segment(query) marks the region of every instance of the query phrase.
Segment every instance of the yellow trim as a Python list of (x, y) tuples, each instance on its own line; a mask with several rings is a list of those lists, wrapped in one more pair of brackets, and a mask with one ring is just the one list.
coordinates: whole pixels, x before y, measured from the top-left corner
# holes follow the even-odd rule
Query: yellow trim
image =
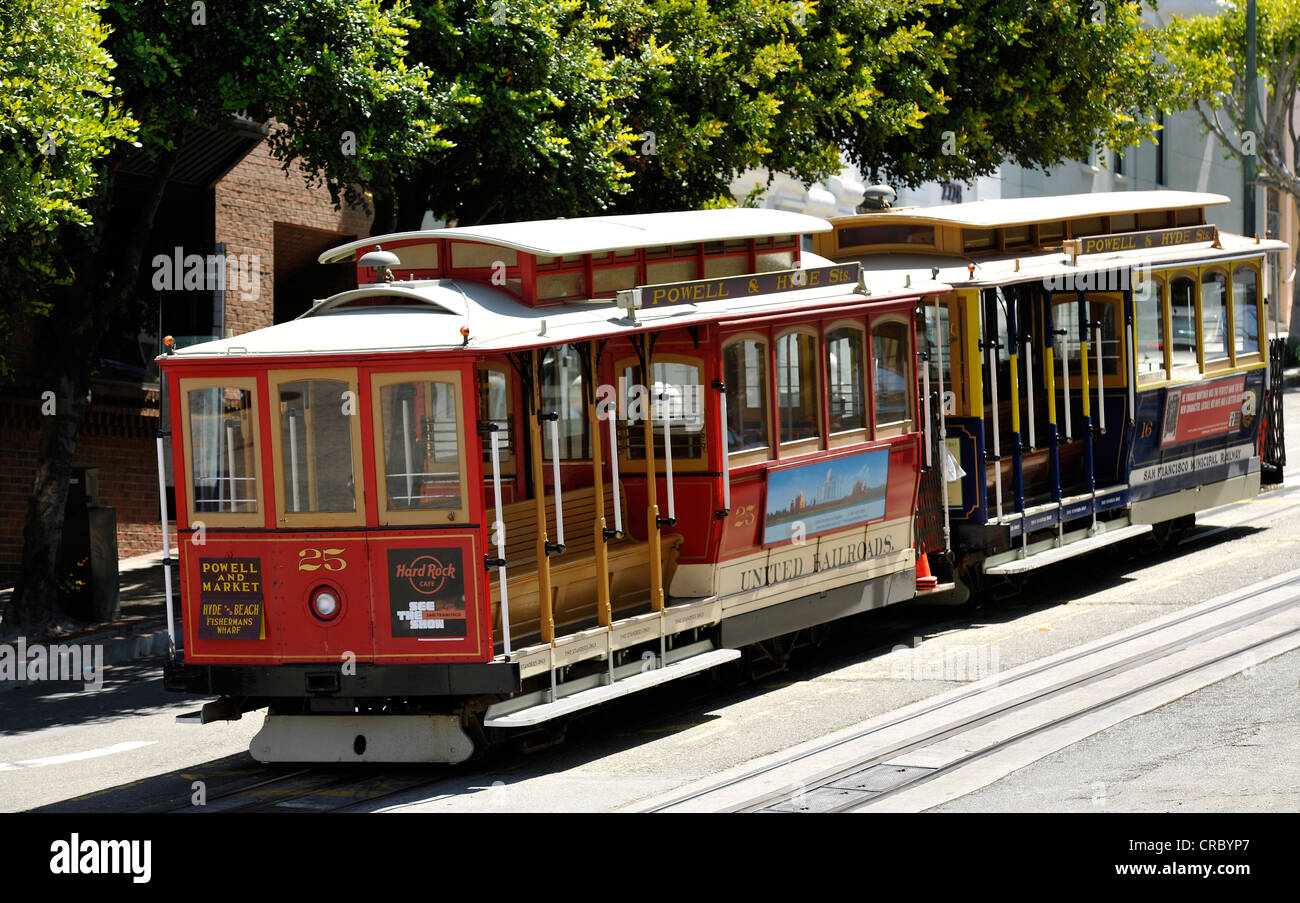
[(1089, 343), (1081, 334), (1080, 349), (1080, 384), (1082, 411), (1082, 417), (1090, 417), (1090, 392), (1091, 388), (1089, 374), (1090, 369), (1089, 348)]
[(1045, 345), (1043, 359), (1045, 378), (1045, 390), (1047, 394), (1048, 418), (1049, 424), (1056, 425), (1057, 419), (1055, 400), (1054, 363), (1054, 346), (1050, 342)]
[[(181, 378), (179, 382), (182, 439), (186, 485), (186, 506), (187, 524), (191, 526), (197, 522), (202, 522), (206, 528), (239, 527), (263, 527), (265, 522), (265, 511), (263, 507), (263, 491), (265, 484), (263, 477), (260, 431), (261, 410), (256, 377), (228, 377), (224, 378)], [(248, 513), (195, 512), (192, 435), (188, 394), (193, 391), (212, 388), (232, 388), (250, 392), (251, 398), (253, 472), (255, 476), (255, 511)]]
[[(460, 372), (452, 369), (372, 374), (370, 380), (372, 412), (372, 437), (376, 474), (378, 522), (380, 526), (391, 525), (427, 524), (434, 520), (461, 523), (467, 522), (470, 498), (467, 483), (467, 457), (470, 452), (466, 445), (466, 439), (477, 434), (468, 428), (464, 407), (464, 390)], [(387, 479), (385, 462), (381, 390), (387, 386), (417, 382), (433, 382), (448, 383), (454, 386), (458, 432), (462, 452), (459, 457), (459, 480), (461, 507), (454, 509), (392, 509), (388, 508)], [(472, 453), (481, 454), (481, 448), (476, 440)]]
[[(1018, 355), (1014, 353), (1009, 355), (1010, 371), (1011, 432), (1020, 433), (1020, 419), (1018, 389)], [(1009, 341), (1014, 341), (1014, 337), (1009, 337)], [(1031, 398), (1028, 403), (1033, 403)]]
[(966, 339), (965, 346), (965, 384), (968, 388), (964, 415), (983, 420), (983, 401), (982, 366), (978, 343), (979, 329), (979, 292), (973, 289), (964, 289), (957, 292), (962, 315), (961, 326)]

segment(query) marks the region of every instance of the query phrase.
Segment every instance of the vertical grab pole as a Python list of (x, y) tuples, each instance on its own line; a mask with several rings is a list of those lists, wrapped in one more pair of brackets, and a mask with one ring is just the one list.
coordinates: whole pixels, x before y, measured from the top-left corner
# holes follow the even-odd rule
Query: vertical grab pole
[(1033, 343), (1032, 334), (1026, 333), (1023, 337), (1025, 349), (1026, 373), (1026, 386), (1027, 390), (1026, 403), (1026, 408), (1028, 423), (1028, 451), (1034, 451), (1036, 447), (1035, 420), (1035, 409), (1033, 393)]
[[(298, 456), (296, 425), (296, 418), (291, 410), (288, 415), (289, 425), (290, 458), (291, 470), (293, 512), (301, 511), (300, 502)], [(406, 464), (408, 506), (411, 493), (410, 459), (409, 452), (409, 426), (407, 436), (408, 450)], [(404, 407), (404, 425), (407, 425), (406, 410)]]
[(1104, 401), (1102, 324), (1099, 318), (1093, 325), (1096, 336), (1095, 347), (1095, 356), (1097, 379), (1097, 408), (1099, 432), (1104, 433), (1106, 429)]
[[(410, 423), (411, 408), (409, 399), (404, 399), (402, 404), (404, 464), (407, 508), (414, 507), (411, 434)], [(295, 484), (294, 491), (295, 505), (297, 511), (297, 477), (296, 469), (294, 474)], [(295, 465), (296, 463), (296, 449), (295, 451)]]
[(925, 455), (925, 466), (928, 471), (933, 465), (931, 444), (933, 439), (931, 435), (930, 383), (928, 362), (929, 358), (928, 352), (918, 352), (918, 358), (921, 364), (923, 388), (923, 415), (922, 436)]
[(1128, 385), (1128, 421), (1131, 426), (1135, 421), (1136, 411), (1135, 388), (1137, 377), (1137, 363), (1135, 355), (1134, 321), (1132, 316), (1128, 316), (1126, 326), (1128, 371), (1126, 381)]
[(562, 490), (560, 474), (559, 457), (558, 428), (559, 413), (551, 412), (547, 415), (550, 423), (550, 434), (552, 454), (553, 486), (555, 502), (557, 541), (552, 548), (562, 553), (565, 547), (562, 506)]
[[(542, 394), (541, 387), (541, 353), (535, 349), (532, 354), (532, 410), (533, 416), (529, 417), (530, 441), (532, 460), (532, 476), (537, 533), (535, 548), (539, 594), (539, 628), (542, 642), (554, 647), (555, 635), (549, 560), (549, 541), (545, 505), (545, 484), (540, 422)], [(554, 698), (554, 658), (552, 653), (551, 658), (552, 702)]]
[(1059, 330), (1059, 334), (1063, 337), (1061, 360), (1062, 384), (1062, 404), (1064, 411), (1065, 428), (1064, 433), (1064, 440), (1068, 442), (1072, 440), (1072, 432), (1070, 390), (1070, 379), (1068, 363), (1068, 330)]
[[(1020, 295), (1016, 290), (1009, 299), (1003, 292), (1003, 298), (1007, 305), (1007, 331), (1009, 358), (1009, 390), (1011, 410), (1011, 437), (1013, 500), (1016, 511), (1023, 514), (1024, 506), (1023, 465), (1020, 427), (1019, 388), (1018, 320), (1016, 307)], [(994, 292), (995, 303), (998, 295)]]
[(503, 507), (502, 500), (498, 426), (495, 422), (489, 422), (487, 426), (489, 431), (493, 477), (493, 486), (496, 518), (493, 525), (497, 555), (498, 580), (504, 656), (508, 661), (511, 654), (511, 641), (506, 566), (506, 528), (502, 516)]
[(169, 520), (167, 512), (165, 485), (164, 432), (159, 430), (156, 436), (157, 458), (159, 489), (160, 519), (162, 530), (162, 541), (165, 599), (167, 619), (169, 659), (175, 659), (175, 632), (172, 599), (171, 567), (169, 533)]
[[(675, 502), (673, 465), (670, 430), (671, 409), (663, 415), (664, 435), (666, 489), (668, 505), (668, 517), (665, 522), (669, 526), (676, 526), (675, 509)], [(666, 399), (666, 395), (660, 395), (661, 402)]]
[[(946, 434), (946, 410), (944, 396), (943, 363), (943, 351), (944, 337), (941, 331), (940, 305), (938, 295), (934, 299), (938, 384), (939, 406), (939, 441), (943, 451), (940, 457), (941, 462), (947, 462)], [(945, 554), (950, 549), (950, 523), (948, 482), (946, 468), (941, 464), (940, 484), (941, 484), (944, 519), (944, 532)]]
[(233, 437), (234, 433), (233, 428), (228, 421), (226, 425), (227, 451), (229, 474), (230, 496), (230, 511), (234, 513), (237, 509), (237, 491), (236, 480), (235, 457), (233, 445)]
[(607, 417), (609, 437), (613, 491), (614, 519), (615, 523), (614, 534), (618, 536), (624, 533), (622, 520), (618, 444), (617, 445), (616, 407), (607, 411)]
[[(996, 518), (1000, 521), (1003, 517), (1000, 442), (1000, 406), (998, 394), (996, 362), (996, 310), (986, 308), (985, 315), (982, 319), (986, 324), (986, 337), (985, 342), (987, 369), (991, 395), (991, 428), (993, 447), (992, 459), (994, 463), (995, 501)], [(983, 292), (978, 297), (987, 304), (988, 292)], [(993, 319), (990, 323), (990, 313)]]
[[(612, 622), (608, 557), (606, 545), (610, 536), (606, 526), (602, 443), (599, 430), (599, 412), (594, 387), (588, 387), (588, 417), (591, 425), (592, 445), (592, 467), (595, 510), (595, 522), (593, 526), (597, 576), (597, 618), (599, 625), (608, 628)], [(595, 383), (597, 355), (595, 343), (591, 341), (586, 350), (591, 363), (589, 370)]]
[[(661, 527), (666, 521), (658, 515), (655, 445), (653, 435), (653, 404), (643, 420), (647, 494), (647, 537), (650, 547), (650, 595), (651, 609), (660, 615), (659, 628), (660, 654), (657, 667), (663, 667), (666, 663), (664, 659), (666, 648), (663, 616), (665, 604), (665, 590), (663, 586), (663, 572)], [(646, 343), (647, 336), (643, 333), (639, 338), (638, 350), (642, 365), (642, 377), (649, 383), (647, 396), (653, 396), (653, 353)]]
[(722, 380), (714, 380), (712, 385), (719, 393), (720, 430), (722, 459), (723, 489), (723, 508), (715, 513), (715, 517), (719, 519), (725, 518), (729, 513), (731, 505), (729, 455), (729, 426), (726, 387)]

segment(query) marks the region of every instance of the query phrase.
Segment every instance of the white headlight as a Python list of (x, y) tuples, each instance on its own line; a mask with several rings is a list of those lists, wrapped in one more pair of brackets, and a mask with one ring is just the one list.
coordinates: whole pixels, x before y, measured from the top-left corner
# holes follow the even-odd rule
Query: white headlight
[(316, 614), (323, 619), (330, 619), (338, 612), (339, 602), (337, 595), (329, 589), (320, 589), (313, 595), (312, 603)]

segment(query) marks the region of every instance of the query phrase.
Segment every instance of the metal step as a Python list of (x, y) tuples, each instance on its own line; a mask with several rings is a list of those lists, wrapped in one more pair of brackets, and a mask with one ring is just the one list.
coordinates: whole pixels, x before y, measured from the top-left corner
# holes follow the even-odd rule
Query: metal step
[(606, 702), (714, 667), (740, 658), (742, 652), (737, 649), (717, 649), (692, 656), (664, 667), (641, 672), (607, 685), (598, 686), (553, 701), (506, 714), (486, 717), (484, 725), (491, 728), (517, 728), (533, 726), (561, 716)]
[(983, 573), (993, 575), (1010, 575), (1023, 573), (1126, 540), (1144, 535), (1150, 531), (1150, 525), (1141, 524), (1124, 527), (1072, 542), (1020, 558), (985, 566)]

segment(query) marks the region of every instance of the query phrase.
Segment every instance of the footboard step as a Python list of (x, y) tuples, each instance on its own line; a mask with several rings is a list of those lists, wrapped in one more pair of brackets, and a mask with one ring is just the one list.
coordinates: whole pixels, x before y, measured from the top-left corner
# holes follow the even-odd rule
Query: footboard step
[(516, 728), (534, 726), (557, 717), (597, 705), (738, 659), (742, 653), (736, 649), (715, 649), (671, 664), (666, 667), (644, 671), (610, 684), (596, 687), (566, 696), (556, 701), (497, 716), (488, 715), (484, 723), (487, 728)]

